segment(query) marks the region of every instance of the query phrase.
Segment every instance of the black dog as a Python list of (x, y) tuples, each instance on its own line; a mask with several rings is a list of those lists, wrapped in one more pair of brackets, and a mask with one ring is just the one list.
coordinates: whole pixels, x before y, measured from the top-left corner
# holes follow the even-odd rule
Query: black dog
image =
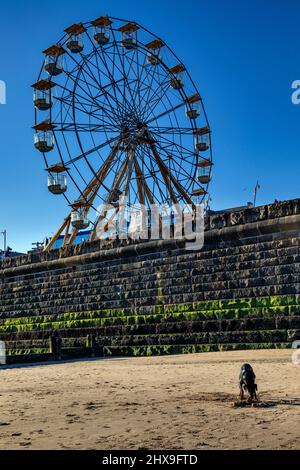
[(240, 398), (242, 401), (245, 397), (244, 391), (248, 391), (251, 401), (255, 400), (258, 401), (257, 394), (257, 385), (255, 382), (256, 377), (254, 372), (253, 369), (250, 364), (244, 364), (241, 369), (240, 374), (239, 380), (240, 390)]

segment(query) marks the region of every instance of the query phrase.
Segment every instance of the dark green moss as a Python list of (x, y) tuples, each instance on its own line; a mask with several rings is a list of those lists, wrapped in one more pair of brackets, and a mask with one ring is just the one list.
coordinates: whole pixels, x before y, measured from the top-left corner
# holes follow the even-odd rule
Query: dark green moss
[(66, 357), (82, 357), (90, 355), (92, 348), (85, 338), (99, 330), (97, 340), (100, 348), (104, 347), (106, 355), (124, 354), (129, 356), (175, 354), (224, 350), (266, 348), (287, 346), (294, 340), (299, 338), (300, 323), (297, 319), (300, 314), (300, 296), (289, 295), (247, 299), (218, 300), (174, 305), (163, 305), (159, 294), (154, 310), (156, 314), (150, 313), (154, 309), (147, 309), (144, 315), (142, 309), (118, 309), (59, 314), (30, 317), (4, 319), (0, 324), (0, 336), (9, 337), (8, 351), (10, 356), (29, 357), (41, 356), (50, 352), (44, 346), (49, 337), (60, 332)]

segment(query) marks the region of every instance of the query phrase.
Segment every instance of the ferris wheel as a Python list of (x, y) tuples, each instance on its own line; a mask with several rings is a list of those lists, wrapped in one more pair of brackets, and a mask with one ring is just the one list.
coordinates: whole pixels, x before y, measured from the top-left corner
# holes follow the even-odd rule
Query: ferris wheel
[[(62, 38), (54, 45), (44, 51), (45, 58), (37, 82), (32, 86), (34, 90), (35, 124), (34, 146), (43, 156), (48, 174), (48, 189), (54, 195), (64, 195), (70, 207), (70, 212), (46, 249), (50, 250), (59, 237), (64, 237), (63, 246), (71, 246), (81, 230), (91, 228), (90, 241), (100, 238), (107, 228), (106, 224), (99, 233), (99, 222), (104, 220), (108, 223), (118, 214), (120, 197), (126, 196), (130, 205), (142, 205), (149, 208), (153, 205), (178, 204), (192, 205), (205, 199), (211, 179), (212, 162), (211, 133), (202, 98), (185, 66), (165, 43), (139, 24), (105, 16), (90, 22), (75, 24), (67, 28)], [(108, 206), (115, 209), (108, 220)]]

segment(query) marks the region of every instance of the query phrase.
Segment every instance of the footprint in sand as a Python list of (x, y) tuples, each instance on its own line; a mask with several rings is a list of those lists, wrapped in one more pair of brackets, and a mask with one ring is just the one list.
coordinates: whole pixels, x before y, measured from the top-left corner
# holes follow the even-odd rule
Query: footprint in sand
[(87, 403), (85, 407), (85, 410), (89, 410), (91, 411), (96, 410), (101, 407), (101, 405), (93, 402), (89, 403)]
[(34, 432), (33, 430), (30, 434), (30, 435), (37, 434), (41, 434), (45, 432), (42, 430), (36, 430)]

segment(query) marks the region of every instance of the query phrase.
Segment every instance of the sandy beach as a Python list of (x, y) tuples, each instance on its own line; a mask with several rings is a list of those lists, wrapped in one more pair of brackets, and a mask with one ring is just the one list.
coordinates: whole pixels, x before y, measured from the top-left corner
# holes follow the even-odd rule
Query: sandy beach
[[(61, 364), (40, 365), (0, 370), (0, 449), (86, 449), (90, 450), (179, 449), (189, 450), (194, 449), (300, 449), (300, 366), (292, 364), (291, 351), (268, 351), (231, 352), (167, 357), (85, 361)], [(237, 385), (240, 366), (246, 361), (252, 364), (256, 372), (260, 399), (273, 405), (267, 408), (232, 408), (238, 393)]]

